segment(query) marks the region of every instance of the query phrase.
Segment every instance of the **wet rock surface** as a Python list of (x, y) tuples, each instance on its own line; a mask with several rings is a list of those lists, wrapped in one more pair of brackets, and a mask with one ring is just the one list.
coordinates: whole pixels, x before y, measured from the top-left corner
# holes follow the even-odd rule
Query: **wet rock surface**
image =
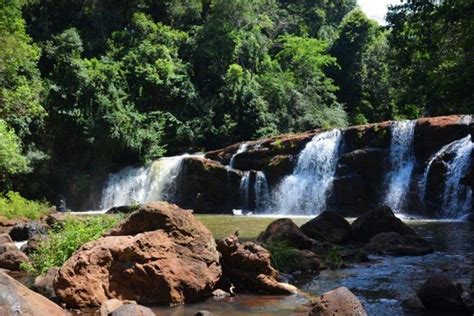
[(392, 232), (388, 233), (381, 233), (371, 238), (370, 242), (364, 249), (366, 252), (375, 254), (384, 255), (417, 256), (425, 255), (434, 251), (429, 243), (422, 237), (414, 235), (402, 235)]
[(430, 310), (438, 310), (456, 312), (467, 312), (467, 308), (461, 298), (462, 288), (461, 290), (445, 275), (438, 274), (429, 278), (421, 287), (417, 292), (418, 296), (425, 307)]

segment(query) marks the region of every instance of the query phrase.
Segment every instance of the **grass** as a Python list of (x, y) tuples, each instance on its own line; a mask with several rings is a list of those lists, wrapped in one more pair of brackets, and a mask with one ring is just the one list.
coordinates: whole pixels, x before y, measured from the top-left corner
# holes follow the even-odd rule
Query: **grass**
[(18, 193), (12, 191), (8, 191), (5, 195), (1, 196), (0, 194), (0, 216), (3, 216), (9, 219), (20, 218), (26, 218), (34, 220), (38, 219), (42, 216), (48, 213), (50, 205), (44, 202), (31, 201), (24, 198)]
[(287, 242), (283, 241), (274, 241), (264, 246), (271, 254), (271, 259), (273, 267), (280, 271), (291, 271), (293, 267), (297, 264), (296, 260), (296, 254), (298, 250), (295, 248), (290, 246)]
[(27, 271), (35, 275), (46, 273), (50, 267), (60, 267), (79, 247), (88, 242), (100, 238), (106, 232), (112, 228), (117, 226), (123, 216), (119, 215), (103, 215), (99, 216), (94, 216), (83, 218), (70, 217), (66, 218), (65, 222), (57, 225), (48, 232), (48, 238), (41, 242), (39, 249), (30, 256), (31, 262), (23, 265), (22, 268)]

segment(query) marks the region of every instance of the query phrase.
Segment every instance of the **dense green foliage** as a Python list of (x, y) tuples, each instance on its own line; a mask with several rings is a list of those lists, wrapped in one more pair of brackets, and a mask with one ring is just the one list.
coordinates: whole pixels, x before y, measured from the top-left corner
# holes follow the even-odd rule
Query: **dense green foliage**
[(294, 260), (298, 260), (295, 254), (299, 250), (291, 246), (286, 242), (277, 240), (265, 245), (266, 249), (270, 252), (271, 256), (271, 262), (273, 267), (282, 272), (288, 272), (292, 271), (297, 264), (298, 263)]
[(29, 197), (55, 199), (60, 195), (84, 196), (92, 183), (124, 165), (144, 162), (164, 155), (214, 148), (242, 140), (321, 127), (327, 128), (399, 118), (413, 118), (424, 115), (473, 112), (474, 82), (474, 11), (470, 0), (433, 1), (406, 0), (389, 10), (387, 27), (383, 27), (366, 17), (353, 0), (199, 0), (173, 1), (139, 0), (130, 1), (48, 0), (0, 0), (0, 136), (8, 140), (0, 146), (0, 155), (9, 157), (0, 161), (0, 191), (17, 190)]
[(48, 232), (47, 238), (41, 242), (38, 250), (30, 255), (31, 263), (23, 265), (24, 270), (37, 274), (41, 274), (45, 273), (52, 267), (60, 267), (79, 247), (88, 242), (100, 238), (106, 232), (117, 225), (122, 217), (114, 215), (105, 215), (103, 216), (95, 216), (82, 219), (71, 217), (66, 219), (64, 223), (59, 224)]
[(49, 204), (42, 202), (37, 202), (28, 200), (22, 197), (18, 192), (9, 191), (0, 197), (0, 216), (5, 217), (9, 219), (22, 217), (29, 219), (38, 219), (49, 212)]

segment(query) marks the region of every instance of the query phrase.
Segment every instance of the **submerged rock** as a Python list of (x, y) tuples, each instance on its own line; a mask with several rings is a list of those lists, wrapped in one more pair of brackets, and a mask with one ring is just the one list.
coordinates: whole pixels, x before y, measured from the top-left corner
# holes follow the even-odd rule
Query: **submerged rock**
[(30, 290), (26, 287), (6, 274), (0, 271), (0, 315), (36, 315), (59, 316), (68, 315), (65, 311), (57, 305), (46, 298)]
[(221, 268), (214, 238), (209, 230), (189, 212), (167, 202), (156, 202), (141, 206), (139, 210), (133, 213), (118, 227), (110, 232), (107, 236), (83, 245), (61, 268), (54, 282), (54, 288), (59, 299), (73, 307), (90, 307), (99, 306), (108, 299), (133, 300), (145, 305), (162, 304), (175, 304), (195, 301), (210, 295), (221, 275)]
[(333, 243), (340, 243), (345, 241), (349, 239), (351, 235), (351, 227), (349, 223), (340, 215), (334, 212), (326, 211), (315, 218), (311, 220), (304, 224), (300, 227), (301, 231), (309, 237), (317, 240), (330, 242)]
[(262, 247), (252, 242), (239, 243), (237, 236), (232, 235), (218, 241), (217, 245), (218, 249), (222, 256), (222, 260), (223, 276), (229, 280), (239, 289), (270, 294), (292, 294), (297, 292), (297, 288), (289, 284), (281, 283), (277, 281), (278, 273), (271, 265), (270, 253)]
[(365, 213), (355, 220), (351, 225), (353, 238), (357, 241), (363, 242), (368, 241), (373, 237), (381, 233), (388, 232), (395, 232), (401, 235), (417, 235), (415, 231), (395, 216), (389, 206), (382, 206), (380, 207)]
[(355, 295), (345, 287), (341, 287), (334, 290), (327, 292), (320, 296), (313, 302), (314, 306), (312, 310), (309, 315), (312, 316), (325, 316), (344, 315), (363, 316), (367, 316), (367, 314), (361, 303)]
[(316, 242), (316, 241), (312, 239), (305, 235), (302, 231), (291, 219), (287, 218), (281, 218), (283, 219), (278, 219), (269, 224), (265, 231), (260, 234), (257, 239), (260, 242), (267, 244), (277, 241), (285, 242), (289, 246), (299, 249), (311, 249)]
[(369, 253), (406, 256), (418, 256), (427, 254), (433, 252), (433, 249), (425, 239), (419, 236), (411, 235), (402, 235), (392, 232), (387, 233), (381, 233), (373, 237), (372, 238), (369, 243), (364, 249)]
[(458, 289), (454, 283), (447, 277), (443, 275), (434, 275), (425, 282), (417, 292), (419, 298), (427, 309), (449, 311), (467, 311), (467, 309), (463, 302)]

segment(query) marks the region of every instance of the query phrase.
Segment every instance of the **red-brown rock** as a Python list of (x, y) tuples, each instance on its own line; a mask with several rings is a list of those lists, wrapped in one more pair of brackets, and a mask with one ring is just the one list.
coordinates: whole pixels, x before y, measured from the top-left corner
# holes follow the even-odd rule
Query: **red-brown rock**
[(271, 255), (266, 249), (252, 242), (239, 243), (237, 236), (230, 236), (218, 241), (218, 249), (222, 256), (222, 264), (224, 277), (232, 282), (237, 288), (237, 290), (245, 290), (270, 294), (289, 294), (296, 293), (297, 289), (291, 285), (277, 282), (278, 273), (271, 265)]
[(469, 133), (469, 122), (466, 121), (465, 116), (457, 115), (453, 115), (449, 116), (420, 118), (416, 123), (414, 144), (415, 148), (415, 154), (420, 158), (425, 159), (441, 148), (443, 146), (468, 135)]
[(195, 301), (210, 295), (221, 274), (221, 269), (214, 239), (210, 231), (188, 211), (164, 202), (156, 202), (141, 206), (139, 210), (133, 213), (118, 227), (110, 232), (108, 236), (84, 245), (64, 264), (54, 282), (55, 291), (59, 299), (73, 307), (99, 306), (108, 299), (133, 300), (145, 305), (162, 304), (175, 304)]
[(361, 303), (355, 295), (345, 287), (341, 287), (323, 294), (314, 301), (314, 307), (309, 315), (312, 316), (336, 316), (334, 315), (343, 316), (367, 316), (367, 314)]
[(19, 271), (21, 268), (21, 264), (24, 263), (29, 262), (29, 260), (27, 256), (22, 252), (18, 250), (10, 250), (0, 254), (0, 268), (11, 270)]
[(0, 315), (11, 315), (34, 316), (38, 315), (57, 316), (64, 316), (68, 314), (65, 311), (57, 305), (40, 295), (30, 290), (26, 287), (6, 274), (7, 273), (0, 272)]

